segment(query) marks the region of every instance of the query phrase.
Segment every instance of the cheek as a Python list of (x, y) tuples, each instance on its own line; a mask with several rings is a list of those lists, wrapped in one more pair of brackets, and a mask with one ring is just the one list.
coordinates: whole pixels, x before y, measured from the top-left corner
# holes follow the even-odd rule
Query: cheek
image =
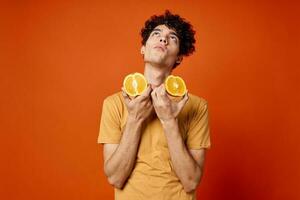
[(170, 54), (176, 56), (177, 56), (179, 52), (179, 48), (175, 46), (172, 48), (172, 51), (170, 51)]
[(145, 52), (150, 53), (153, 49), (153, 47), (155, 43), (151, 42), (153, 41), (148, 41), (145, 46)]
[(153, 38), (152, 39), (148, 39), (147, 43), (146, 41), (146, 46), (150, 47), (154, 45), (155, 41)]

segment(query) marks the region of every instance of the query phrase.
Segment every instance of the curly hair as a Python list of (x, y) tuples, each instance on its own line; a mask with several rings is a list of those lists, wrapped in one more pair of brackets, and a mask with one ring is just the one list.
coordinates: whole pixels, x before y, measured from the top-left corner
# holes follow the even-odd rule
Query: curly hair
[[(195, 46), (194, 45), (196, 41), (194, 35), (195, 35), (195, 31), (190, 23), (183, 18), (176, 14), (173, 14), (168, 10), (167, 9), (163, 15), (154, 15), (149, 18), (145, 23), (145, 26), (142, 28), (140, 33), (142, 37), (142, 45), (145, 45), (153, 29), (159, 25), (165, 25), (169, 28), (175, 30), (178, 35), (180, 43), (179, 48), (179, 53), (178, 55), (188, 56), (192, 54), (195, 50)], [(178, 65), (176, 62), (173, 68), (174, 68)]]

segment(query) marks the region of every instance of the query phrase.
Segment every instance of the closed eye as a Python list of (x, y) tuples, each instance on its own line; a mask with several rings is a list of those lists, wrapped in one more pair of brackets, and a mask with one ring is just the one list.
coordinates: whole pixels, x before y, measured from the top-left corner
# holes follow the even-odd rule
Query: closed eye
[(177, 44), (178, 39), (175, 35), (171, 35), (170, 37), (172, 41), (176, 42)]
[(177, 40), (176, 36), (170, 36), (171, 39), (176, 40)]
[(155, 31), (151, 34), (154, 35), (158, 35), (161, 34), (157, 31)]

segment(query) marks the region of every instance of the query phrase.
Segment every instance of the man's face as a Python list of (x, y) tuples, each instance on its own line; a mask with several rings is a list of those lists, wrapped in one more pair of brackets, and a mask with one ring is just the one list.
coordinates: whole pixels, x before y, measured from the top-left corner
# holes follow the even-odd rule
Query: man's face
[(180, 43), (179, 39), (176, 32), (173, 30), (164, 25), (158, 25), (158, 26), (154, 28), (149, 37), (145, 45), (142, 46), (141, 51), (141, 52), (144, 56), (144, 62), (147, 63), (151, 63), (163, 66), (173, 67), (175, 63), (176, 62), (180, 62), (182, 58), (181, 56), (178, 56)]

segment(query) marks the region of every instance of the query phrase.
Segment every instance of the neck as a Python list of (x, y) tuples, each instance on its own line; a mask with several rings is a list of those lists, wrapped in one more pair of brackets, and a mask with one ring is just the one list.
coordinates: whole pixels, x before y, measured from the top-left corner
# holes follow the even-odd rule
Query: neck
[(162, 84), (167, 76), (171, 74), (172, 70), (172, 67), (169, 67), (157, 66), (150, 63), (145, 63), (144, 75), (149, 84), (151, 85), (152, 89), (156, 87), (157, 87)]

